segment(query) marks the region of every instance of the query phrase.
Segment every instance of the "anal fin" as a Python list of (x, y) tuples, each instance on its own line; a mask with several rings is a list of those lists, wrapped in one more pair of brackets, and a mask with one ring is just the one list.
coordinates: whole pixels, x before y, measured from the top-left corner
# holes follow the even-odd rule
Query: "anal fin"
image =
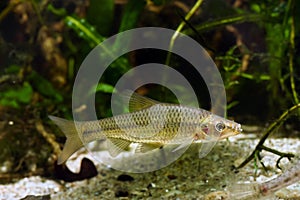
[(164, 146), (160, 143), (139, 143), (135, 151), (135, 153), (144, 153), (157, 149), (161, 148)]

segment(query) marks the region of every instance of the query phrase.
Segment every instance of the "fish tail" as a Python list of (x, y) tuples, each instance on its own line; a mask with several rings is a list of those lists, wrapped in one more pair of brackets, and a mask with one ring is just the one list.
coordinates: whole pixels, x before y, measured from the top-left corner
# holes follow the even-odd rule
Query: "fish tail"
[(82, 147), (83, 147), (83, 144), (78, 134), (76, 129), (75, 124), (73, 121), (71, 121), (57, 117), (53, 116), (49, 116), (50, 119), (60, 128), (67, 138), (63, 149), (61, 153), (58, 157), (57, 163), (60, 164), (64, 163), (72, 154)]

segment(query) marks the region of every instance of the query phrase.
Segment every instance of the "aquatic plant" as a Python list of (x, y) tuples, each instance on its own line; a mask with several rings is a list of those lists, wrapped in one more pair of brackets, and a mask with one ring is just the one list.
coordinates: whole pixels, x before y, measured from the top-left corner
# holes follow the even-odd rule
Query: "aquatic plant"
[[(247, 2), (240, 7), (231, 5), (220, 1), (218, 5), (210, 6), (211, 1), (198, 1), (193, 5), (183, 3), (179, 4), (169, 0), (155, 0), (151, 1), (131, 0), (123, 4), (116, 5), (114, 0), (90, 0), (89, 5), (80, 1), (51, 1), (16, 0), (0, 2), (0, 23), (1, 29), (0, 40), (0, 63), (1, 67), (0, 84), (0, 107), (13, 110), (20, 113), (29, 112), (38, 120), (42, 119), (46, 123), (48, 113), (61, 115), (71, 119), (71, 95), (73, 82), (76, 74), (85, 56), (97, 45), (113, 34), (141, 26), (161, 26), (169, 28), (178, 28), (177, 31), (193, 37), (205, 46), (216, 62), (222, 75), (227, 93), (229, 115), (234, 116), (235, 120), (247, 123), (263, 124), (282, 113), (289, 112), (272, 124), (267, 130), (263, 138), (251, 158), (258, 157), (261, 150), (267, 150), (277, 154), (289, 157), (289, 154), (281, 154), (275, 150), (271, 150), (264, 146), (263, 142), (290, 114), (290, 109), (295, 114), (299, 103), (299, 45), (299, 23), (296, 19), (300, 18), (299, 5), (293, 0), (276, 2), (271, 0)], [(104, 74), (96, 87), (87, 89), (88, 93), (96, 92), (96, 106), (101, 117), (106, 117), (111, 115), (109, 100), (115, 84), (119, 77), (137, 64), (144, 63), (153, 54), (146, 52), (131, 52), (117, 59)], [(171, 62), (176, 70), (185, 72), (186, 76), (194, 76), (192, 69), (174, 55), (167, 57), (167, 52), (159, 51), (151, 59), (165, 63)], [(150, 94), (153, 98), (170, 102), (176, 102), (175, 96), (168, 91), (155, 86), (142, 89), (144, 93)], [(205, 99), (205, 86), (199, 87), (201, 80), (197, 77), (193, 84), (197, 91), (199, 99), (204, 99), (204, 106), (209, 105), (209, 100)], [(241, 26), (253, 27), (260, 33), (247, 35)], [(122, 48), (121, 43), (117, 38), (114, 48)], [(107, 57), (114, 52), (107, 49)], [(60, 136), (56, 134), (56, 140), (60, 140)], [(48, 138), (48, 145), (53, 146)], [(255, 120), (251, 121), (254, 116)]]

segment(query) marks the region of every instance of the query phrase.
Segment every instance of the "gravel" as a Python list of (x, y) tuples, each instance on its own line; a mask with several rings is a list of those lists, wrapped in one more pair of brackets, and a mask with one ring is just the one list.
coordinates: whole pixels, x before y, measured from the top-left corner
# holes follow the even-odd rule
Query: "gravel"
[[(228, 187), (239, 183), (262, 182), (269, 180), (277, 176), (281, 171), (275, 167), (278, 156), (268, 152), (263, 151), (262, 156), (268, 171), (264, 171), (260, 164), (255, 171), (253, 161), (240, 170), (234, 170), (233, 166), (240, 163), (251, 153), (258, 141), (256, 135), (242, 134), (225, 141), (219, 142), (210, 153), (205, 158), (198, 159), (198, 144), (193, 144), (178, 160), (166, 167), (156, 171), (147, 173), (128, 173), (115, 170), (101, 164), (96, 165), (99, 172), (97, 176), (87, 180), (79, 181), (68, 183), (61, 181), (48, 180), (39, 176), (25, 178), (15, 183), (0, 185), (0, 199), (7, 199), (11, 200), (24, 198), (29, 195), (41, 196), (50, 194), (51, 199), (159, 199), (195, 199), (206, 200), (229, 199), (225, 191)], [(273, 138), (266, 141), (265, 145), (276, 150), (284, 152), (297, 153), (300, 149), (300, 143), (299, 139), (289, 138)], [(300, 199), (300, 184), (296, 183), (286, 188), (282, 189), (276, 193), (277, 198), (282, 199)], [(79, 170), (79, 165), (80, 161), (83, 157), (87, 157), (93, 160), (92, 156), (79, 151), (76, 159), (70, 159), (67, 164), (71, 170), (75, 172)], [(283, 159), (281, 165), (283, 168), (288, 165), (287, 159)]]

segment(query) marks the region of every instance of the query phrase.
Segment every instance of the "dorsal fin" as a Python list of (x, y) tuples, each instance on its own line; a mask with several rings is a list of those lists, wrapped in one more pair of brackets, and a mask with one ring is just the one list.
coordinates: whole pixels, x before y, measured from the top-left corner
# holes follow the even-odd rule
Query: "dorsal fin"
[(122, 92), (122, 96), (129, 99), (129, 110), (130, 112), (139, 111), (150, 107), (159, 103), (161, 102), (159, 102), (154, 100), (140, 95), (136, 93), (129, 90), (126, 90)]

